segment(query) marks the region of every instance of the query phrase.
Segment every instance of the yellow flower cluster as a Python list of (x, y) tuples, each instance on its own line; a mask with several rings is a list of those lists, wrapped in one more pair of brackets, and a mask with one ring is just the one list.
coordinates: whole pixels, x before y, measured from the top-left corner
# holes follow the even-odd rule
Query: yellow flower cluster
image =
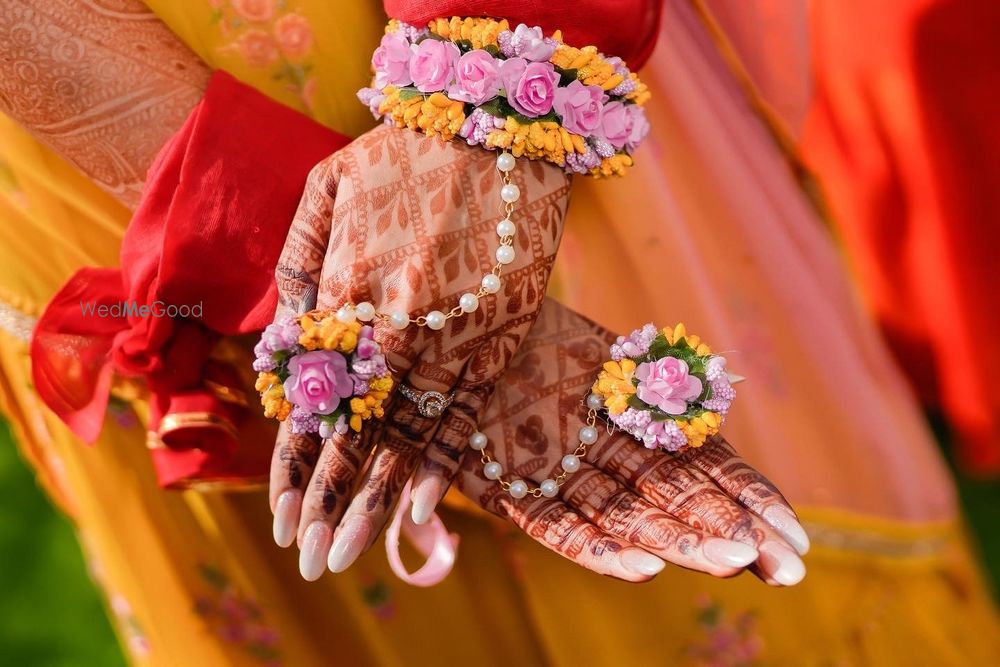
[(351, 416), (349, 420), (349, 427), (357, 433), (361, 430), (363, 420), (367, 420), (373, 417), (379, 419), (384, 416), (384, 409), (383, 405), (394, 385), (391, 377), (386, 377), (375, 379), (370, 382), (369, 390), (364, 397), (354, 397), (350, 401)]
[(603, 368), (591, 391), (605, 397), (605, 404), (610, 414), (615, 415), (621, 414), (627, 409), (629, 397), (637, 392), (632, 380), (637, 366), (634, 361), (626, 358), (619, 361), (609, 361), (604, 364)]
[(399, 89), (388, 85), (383, 91), (385, 96), (379, 107), (379, 112), (390, 116), (398, 127), (421, 131), (430, 136), (439, 135), (446, 140), (452, 139), (461, 128), (465, 120), (464, 105), (461, 101), (453, 101), (441, 92), (436, 92), (428, 96), (416, 96), (406, 99), (402, 98)]
[(709, 346), (701, 341), (699, 337), (695, 335), (688, 335), (684, 323), (679, 323), (674, 327), (666, 327), (661, 330), (669, 345), (674, 345), (684, 339), (688, 346), (692, 349), (700, 356), (706, 356), (711, 354), (711, 350)]
[(267, 418), (275, 418), (280, 421), (284, 421), (291, 412), (292, 406), (290, 402), (285, 399), (282, 383), (276, 374), (269, 372), (260, 372), (254, 388), (261, 393), (261, 403), (264, 408), (264, 413)]
[(719, 426), (721, 422), (721, 416), (714, 412), (706, 411), (699, 416), (684, 420), (680, 420), (676, 422), (680, 430), (684, 433), (688, 440), (688, 446), (695, 448), (702, 446), (707, 438), (719, 432)]
[(508, 149), (516, 157), (526, 156), (532, 159), (545, 159), (561, 166), (565, 164), (566, 153), (583, 153), (587, 149), (583, 137), (569, 132), (558, 123), (553, 121), (537, 121), (529, 123), (519, 123), (514, 117), (508, 117), (503, 128), (491, 131), (486, 137), (485, 144), (487, 148), (499, 148)]
[(489, 45), (497, 45), (498, 35), (502, 32), (509, 30), (509, 24), (506, 19), (499, 21), (488, 18), (453, 17), (449, 19), (441, 18), (431, 20), (428, 25), (430, 32), (453, 42), (464, 40), (471, 42), (473, 48), (481, 49)]
[(361, 323), (356, 321), (348, 324), (338, 321), (332, 312), (317, 320), (313, 314), (307, 314), (299, 317), (299, 323), (303, 330), (298, 342), (307, 350), (325, 349), (349, 354), (354, 351), (358, 343), (358, 336), (362, 327)]
[[(577, 69), (577, 79), (587, 85), (597, 85), (606, 91), (612, 90), (624, 81), (624, 77), (615, 72), (615, 67), (604, 59), (595, 46), (588, 46), (581, 48), (560, 44), (556, 49), (549, 61), (554, 65), (562, 69)], [(629, 93), (623, 97), (640, 105), (647, 103), (650, 97), (648, 87), (640, 81), (635, 73), (630, 73), (629, 78), (635, 82), (635, 88)]]

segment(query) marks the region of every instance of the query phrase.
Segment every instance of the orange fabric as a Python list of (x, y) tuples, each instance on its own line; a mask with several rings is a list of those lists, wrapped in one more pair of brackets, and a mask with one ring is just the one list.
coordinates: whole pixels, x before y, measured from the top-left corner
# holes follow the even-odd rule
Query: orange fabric
[(980, 473), (1000, 473), (1000, 312), (995, 305), (1000, 282), (996, 268), (1000, 260), (1000, 236), (992, 229), (1000, 211), (1000, 132), (995, 120), (1000, 112), (1000, 52), (995, 38), (1000, 22), (1000, 6), (993, 0), (888, 0), (877, 4), (860, 0), (815, 2), (812, 28), (816, 99), (805, 124), (802, 145), (806, 158), (820, 174), (849, 253), (870, 303), (904, 368), (926, 405), (943, 409), (958, 434), (960, 460)]

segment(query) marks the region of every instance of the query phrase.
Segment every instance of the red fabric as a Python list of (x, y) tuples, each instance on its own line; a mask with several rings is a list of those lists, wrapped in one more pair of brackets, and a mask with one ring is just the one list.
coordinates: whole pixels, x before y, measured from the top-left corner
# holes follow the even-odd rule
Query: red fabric
[(414, 25), (425, 25), (434, 18), (458, 16), (467, 17), (489, 17), (542, 27), (546, 34), (561, 29), (565, 43), (577, 47), (595, 45), (604, 55), (621, 57), (633, 71), (638, 70), (647, 60), (653, 49), (659, 29), (659, 20), (664, 0), (385, 0), (383, 4), (387, 15)]
[[(217, 425), (239, 427), (242, 413), (234, 404), (220, 401), (203, 380), (242, 390), (232, 369), (208, 358), (220, 336), (259, 331), (272, 319), (276, 303), (274, 268), (311, 166), (351, 141), (274, 102), (222, 72), (217, 72), (181, 130), (164, 146), (150, 170), (145, 191), (124, 238), (121, 253), (122, 270), (87, 268), (76, 273), (51, 301), (37, 323), (31, 346), (33, 380), (41, 397), (84, 441), (93, 442), (101, 432), (112, 374), (145, 377), (152, 396), (150, 429), (156, 431), (165, 416), (205, 412), (218, 420), (216, 427), (178, 430), (163, 439), (169, 448), (153, 452), (161, 484), (169, 485), (192, 478), (239, 476), (267, 472), (267, 458), (239, 456), (232, 430)], [(189, 317), (143, 316), (135, 312), (85, 313), (88, 308), (123, 304), (201, 307)]]
[(995, 35), (1000, 28), (1000, 5), (994, 0), (847, 0), (819, 4), (813, 10), (816, 95), (803, 138), (803, 151), (821, 177), (867, 297), (904, 369), (928, 408), (943, 410), (954, 430), (959, 457), (968, 469), (984, 474), (1000, 472), (1000, 311), (996, 306), (1000, 285), (1000, 234), (995, 230), (1000, 211), (1000, 126), (996, 121), (1000, 108), (1000, 52)]

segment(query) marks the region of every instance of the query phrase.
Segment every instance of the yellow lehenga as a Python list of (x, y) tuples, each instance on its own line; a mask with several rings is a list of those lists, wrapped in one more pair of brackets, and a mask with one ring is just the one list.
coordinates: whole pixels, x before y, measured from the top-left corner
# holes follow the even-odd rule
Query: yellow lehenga
[[(158, 489), (145, 446), (141, 402), (124, 393), (115, 398), (101, 438), (92, 448), (80, 444), (40, 403), (31, 387), (26, 343), (34, 316), (73, 270), (86, 265), (114, 266), (129, 212), (9, 121), (0, 117), (0, 405), (45, 489), (74, 522), (93, 573), (104, 592), (122, 643), (134, 664), (172, 665), (255, 664), (550, 664), (554, 665), (665, 664), (991, 664), (1000, 654), (997, 618), (957, 520), (904, 521), (839, 509), (836, 503), (800, 508), (814, 542), (806, 582), (791, 589), (771, 589), (749, 576), (723, 581), (670, 568), (649, 584), (637, 586), (598, 577), (556, 557), (500, 521), (466, 509), (445, 509), (445, 523), (463, 536), (456, 568), (444, 583), (428, 590), (410, 587), (393, 578), (378, 546), (346, 573), (308, 584), (297, 575), (297, 553), (274, 546), (264, 489), (195, 488), (178, 492)], [(352, 95), (366, 76), (367, 58), (383, 21), (377, 4), (288, 0), (270, 21), (295, 13), (318, 36), (293, 62), (283, 56), (266, 67), (253, 66), (241, 49), (242, 32), (224, 34), (213, 16), (227, 8), (219, 3), (156, 1), (147, 3), (200, 57), (334, 128), (357, 134), (372, 124)], [(579, 207), (570, 214), (570, 258), (598, 251), (606, 241)], [(565, 271), (558, 283), (572, 291)]]

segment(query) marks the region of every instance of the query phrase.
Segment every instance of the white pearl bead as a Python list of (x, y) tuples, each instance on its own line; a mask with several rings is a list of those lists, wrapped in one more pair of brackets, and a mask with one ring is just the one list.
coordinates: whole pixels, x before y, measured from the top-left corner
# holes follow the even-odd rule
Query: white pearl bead
[(579, 432), (579, 438), (582, 443), (588, 445), (594, 444), (598, 438), (598, 432), (596, 428), (591, 426), (583, 426)]
[(440, 330), (445, 326), (446, 318), (444, 314), (440, 311), (435, 310), (427, 313), (426, 318), (426, 323), (429, 328), (433, 330)]
[(515, 259), (515, 252), (512, 246), (506, 245), (500, 245), (496, 251), (496, 258), (499, 263), (505, 265), (509, 264)]
[(459, 304), (464, 313), (470, 313), (474, 312), (478, 309), (479, 303), (479, 299), (474, 293), (465, 293), (460, 297)]
[(473, 450), (480, 451), (484, 450), (488, 443), (488, 438), (484, 433), (477, 431), (470, 436), (468, 441), (469, 445)]
[(491, 480), (495, 480), (501, 477), (503, 473), (503, 469), (500, 463), (495, 461), (491, 461), (484, 465), (483, 471), (486, 478)]
[(369, 302), (360, 302), (355, 308), (355, 313), (358, 319), (364, 322), (370, 321), (374, 318), (375, 312), (375, 307)]
[(501, 281), (499, 277), (491, 273), (484, 276), (481, 283), (483, 289), (488, 293), (493, 294), (499, 291), (501, 287)]
[(498, 236), (503, 237), (513, 236), (516, 231), (516, 226), (510, 219), (504, 219), (499, 222), (496, 230)]
[(517, 185), (513, 184), (507, 184), (502, 187), (500, 193), (502, 200), (508, 203), (516, 202), (520, 196), (520, 191)]
[(342, 306), (336, 313), (336, 317), (338, 321), (347, 324), (354, 322), (356, 318), (355, 310), (348, 306)]
[(550, 498), (555, 497), (558, 493), (559, 487), (556, 481), (552, 479), (544, 479), (540, 485), (540, 489), (543, 496)]
[(528, 491), (527, 484), (522, 480), (515, 480), (509, 485), (508, 492), (514, 499), (520, 499), (526, 496)]
[(410, 322), (409, 314), (404, 311), (393, 311), (389, 316), (390, 323), (393, 328), (397, 330), (401, 330), (406, 328)]
[(497, 158), (497, 166), (500, 171), (507, 172), (513, 170), (515, 163), (515, 159), (513, 155), (503, 151)]
[(587, 398), (586, 404), (588, 408), (594, 410), (601, 410), (604, 406), (604, 399), (600, 395), (592, 393)]
[(570, 454), (563, 456), (561, 462), (561, 466), (563, 470), (569, 473), (573, 473), (580, 469), (580, 460), (577, 456)]

